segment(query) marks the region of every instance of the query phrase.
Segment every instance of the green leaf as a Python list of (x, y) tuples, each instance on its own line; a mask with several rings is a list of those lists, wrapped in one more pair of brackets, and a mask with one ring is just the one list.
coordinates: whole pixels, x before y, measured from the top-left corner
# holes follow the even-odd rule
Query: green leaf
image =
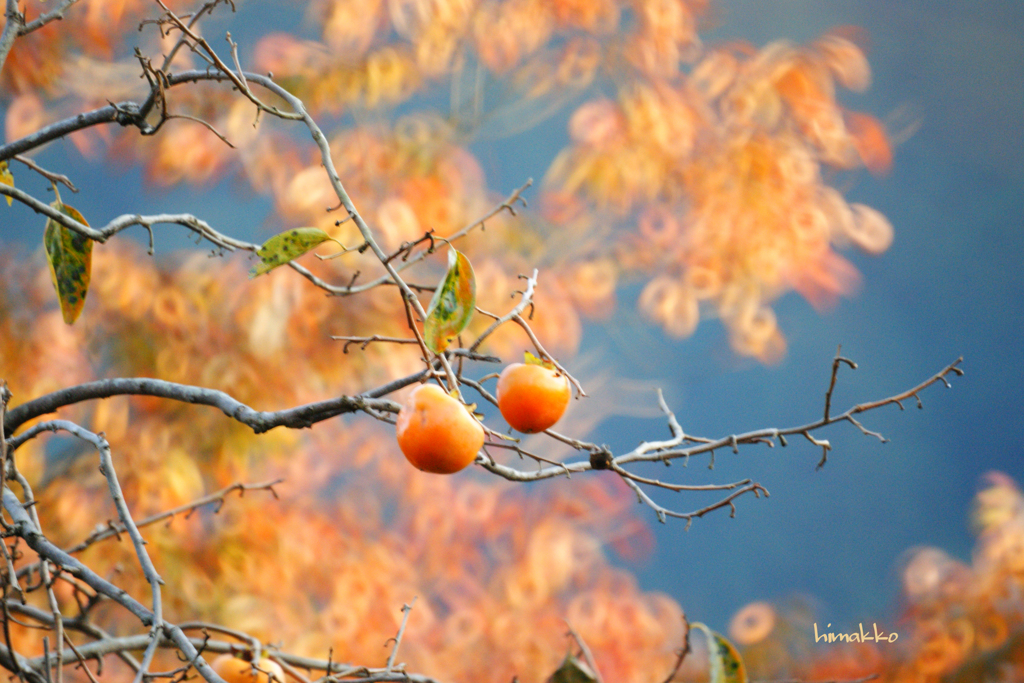
[(547, 683), (595, 683), (597, 680), (595, 673), (584, 663), (571, 653), (568, 653), (560, 667), (547, 679)]
[(475, 278), (472, 266), (467, 257), (453, 248), (449, 249), (449, 265), (445, 278), (436, 290), (428, 308), (424, 325), (425, 343), (429, 350), (437, 354), (444, 352), (449, 345), (467, 326), (474, 312), (476, 291)]
[[(83, 308), (91, 276), (91, 258), (93, 241), (86, 237), (65, 227), (52, 219), (48, 219), (44, 233), (44, 246), (50, 268), (51, 278), (57, 292), (64, 321), (70, 325), (78, 318)], [(63, 203), (58, 199), (50, 205), (67, 216), (83, 224), (89, 225), (77, 210)]]
[(248, 277), (253, 278), (289, 262), (302, 255), (324, 242), (330, 240), (336, 241), (321, 229), (313, 227), (304, 227), (291, 229), (273, 236), (266, 241), (257, 252), (261, 261), (252, 267)]
[[(8, 162), (5, 160), (0, 162), (0, 184), (4, 184), (14, 188), (14, 179), (12, 174), (9, 169)], [(7, 195), (6, 199), (9, 207), (12, 204), (13, 198)]]
[(748, 679), (743, 661), (735, 647), (724, 637), (701, 623), (697, 622), (689, 624), (691, 629), (698, 629), (704, 633), (708, 646), (710, 683), (747, 683)]

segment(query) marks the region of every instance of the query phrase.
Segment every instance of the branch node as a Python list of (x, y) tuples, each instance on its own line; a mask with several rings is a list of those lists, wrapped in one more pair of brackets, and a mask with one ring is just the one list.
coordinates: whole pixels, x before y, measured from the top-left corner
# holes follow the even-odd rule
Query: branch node
[(611, 469), (613, 462), (612, 454), (606, 445), (602, 445), (602, 447), (598, 450), (591, 452), (589, 460), (591, 468), (595, 470), (604, 470)]

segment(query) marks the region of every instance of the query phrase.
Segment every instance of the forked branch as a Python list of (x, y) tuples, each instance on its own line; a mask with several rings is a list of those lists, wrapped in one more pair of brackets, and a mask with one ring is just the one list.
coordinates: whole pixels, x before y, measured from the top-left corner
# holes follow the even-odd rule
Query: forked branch
[[(662, 522), (668, 517), (687, 519), (687, 525), (695, 518), (727, 505), (734, 514), (734, 500), (741, 495), (752, 492), (757, 497), (768, 492), (760, 484), (747, 481), (710, 487), (705, 490), (729, 490), (728, 495), (716, 502), (692, 512), (675, 512), (656, 504), (642, 487), (659, 488), (674, 491), (691, 491), (697, 488), (641, 477), (627, 470), (625, 466), (637, 462), (669, 462), (676, 459), (685, 459), (707, 453), (712, 467), (715, 453), (720, 448), (738, 452), (740, 445), (763, 444), (773, 448), (776, 441), (783, 446), (788, 445), (787, 436), (800, 435), (827, 451), (832, 447), (828, 441), (814, 436), (815, 432), (836, 422), (849, 422), (866, 434), (886, 441), (880, 434), (867, 429), (852, 416), (892, 404), (899, 405), (902, 410), (904, 400), (915, 398), (921, 407), (920, 392), (938, 382), (950, 387), (947, 376), (964, 374), (960, 366), (963, 358), (959, 358), (931, 377), (915, 386), (888, 398), (858, 404), (837, 415), (826, 413), (822, 418), (812, 423), (786, 428), (768, 428), (712, 439), (692, 436), (685, 433), (659, 393), (659, 400), (668, 422), (673, 437), (667, 440), (642, 443), (630, 451), (616, 455), (608, 447), (558, 436), (562, 441), (588, 453), (588, 458), (548, 465), (527, 471), (501, 464), (488, 457), (477, 460), (485, 469), (512, 481), (534, 481), (594, 470), (612, 470), (636, 493), (639, 500), (653, 509)], [(840, 363), (855, 367), (852, 361), (836, 356), (826, 402), (830, 402)], [(529, 453), (515, 445), (521, 456), (530, 457)], [(825, 462), (824, 455), (818, 465), (819, 469)]]

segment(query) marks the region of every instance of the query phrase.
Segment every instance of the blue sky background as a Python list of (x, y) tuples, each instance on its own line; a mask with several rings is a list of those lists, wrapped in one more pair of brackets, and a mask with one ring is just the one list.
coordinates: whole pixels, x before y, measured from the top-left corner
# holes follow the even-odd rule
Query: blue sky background
[[(814, 471), (821, 451), (794, 438), (787, 449), (748, 448), (737, 455), (719, 453), (713, 473), (696, 459), (686, 472), (696, 483), (753, 478), (771, 490), (770, 499), (741, 498), (735, 520), (719, 513), (698, 521), (686, 532), (682, 523), (656, 524), (657, 549), (642, 565), (631, 565), (644, 588), (672, 593), (691, 617), (723, 630), (734, 611), (753, 599), (784, 600), (797, 593), (814, 597), (819, 619), (841, 630), (860, 621), (894, 625), (900, 554), (916, 545), (935, 545), (966, 561), (973, 545), (967, 514), (981, 474), (995, 468), (1023, 481), (1024, 424), (1019, 415), (1024, 398), (1024, 79), (1024, 4), (1017, 1), (720, 0), (714, 29), (703, 34), (707, 42), (745, 38), (759, 46), (776, 39), (811, 40), (832, 26), (851, 24), (867, 29), (874, 82), (869, 92), (847, 98), (849, 106), (895, 121), (920, 120), (920, 129), (896, 150), (895, 165), (888, 176), (857, 175), (844, 188), (848, 198), (880, 209), (896, 227), (896, 242), (881, 258), (847, 253), (864, 275), (860, 292), (823, 315), (794, 294), (780, 300), (775, 309), (790, 346), (786, 360), (769, 369), (731, 356), (719, 324), (705, 321), (690, 340), (672, 341), (636, 321), (634, 290), (622, 291), (617, 315), (609, 324), (588, 326), (583, 353), (596, 353), (623, 377), (657, 382), (688, 432), (713, 437), (761, 427), (801, 425), (819, 415), (836, 345), (861, 368), (843, 372), (833, 402), (839, 408), (893, 394), (922, 381), (962, 354), (966, 373), (950, 390), (935, 386), (923, 392), (924, 410), (887, 408), (864, 416), (865, 424), (892, 439), (883, 445), (845, 425), (823, 433), (835, 446), (825, 469)], [(146, 189), (132, 167), (101, 178), (57, 143), (39, 157), (47, 168), (71, 168), (83, 192), (74, 201), (85, 216), (112, 216), (127, 210), (109, 199), (136, 196), (133, 212), (192, 211), (224, 231), (246, 237), (268, 217), (269, 203), (247, 196), (242, 203), (197, 198), (194, 189)], [(540, 178), (561, 141), (528, 137), (505, 140), (506, 149), (481, 153), (491, 187), (501, 191), (519, 186), (526, 177)], [(592, 440), (628, 450), (644, 436), (662, 433), (664, 422), (614, 418), (599, 427)], [(189, 246), (177, 228), (157, 231), (158, 250)], [(7, 233), (38, 240), (38, 219), (30, 215)], [(230, 28), (242, 45), (247, 37), (245, 7)], [(691, 501), (664, 501), (689, 510)]]
[[(935, 545), (966, 561), (974, 545), (967, 514), (981, 474), (996, 468), (1024, 481), (1024, 423), (1019, 415), (1024, 398), (1024, 57), (1024, 4), (1017, 2), (963, 2), (851, 0), (833, 2), (732, 0), (720, 3), (719, 27), (705, 39), (744, 37), (759, 46), (781, 37), (803, 42), (836, 25), (853, 24), (867, 29), (874, 82), (868, 93), (847, 98), (849, 106), (881, 116), (917, 117), (921, 128), (896, 150), (894, 167), (887, 177), (857, 176), (846, 196), (881, 210), (895, 224), (896, 242), (881, 258), (847, 253), (864, 275), (860, 293), (820, 315), (795, 294), (783, 298), (775, 308), (790, 345), (786, 359), (774, 368), (739, 362), (722, 351), (724, 335), (717, 323), (702, 324), (693, 338), (680, 343), (650, 334), (623, 344), (612, 328), (587, 336), (587, 344), (616, 348), (623, 375), (659, 380), (685, 429), (712, 437), (760, 427), (799, 425), (819, 415), (836, 345), (861, 368), (841, 375), (834, 404), (841, 408), (910, 388), (963, 354), (965, 374), (950, 390), (935, 386), (923, 392), (924, 410), (887, 408), (864, 415), (863, 423), (891, 438), (884, 446), (844, 425), (825, 432), (835, 447), (824, 470), (814, 471), (821, 451), (794, 439), (789, 448), (718, 454), (714, 473), (716, 482), (750, 476), (772, 491), (769, 500), (743, 499), (736, 519), (717, 514), (695, 522), (687, 533), (681, 524), (657, 525), (657, 550), (649, 563), (637, 569), (644, 587), (669, 591), (693, 617), (724, 628), (732, 612), (753, 599), (783, 600), (802, 592), (817, 602), (818, 620), (845, 630), (860, 621), (895, 625), (900, 554), (917, 545)], [(594, 439), (628, 447), (641, 438), (625, 419), (604, 424)]]

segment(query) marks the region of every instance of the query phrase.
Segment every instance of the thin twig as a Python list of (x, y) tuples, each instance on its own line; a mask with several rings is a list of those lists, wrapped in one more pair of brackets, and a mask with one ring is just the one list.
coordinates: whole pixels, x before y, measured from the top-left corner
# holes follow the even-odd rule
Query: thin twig
[[(97, 574), (74, 557), (64, 552), (47, 539), (30, 513), (34, 510), (34, 506), (26, 510), (25, 506), (8, 487), (1, 492), (3, 507), (12, 518), (18, 535), (41, 557), (54, 563), (66, 572), (122, 606), (135, 616), (145, 626), (160, 626), (160, 638), (165, 636), (177, 647), (207, 681), (218, 683), (223, 681), (202, 657), (194, 645), (179, 628), (166, 622), (156, 622), (154, 613), (121, 589)], [(145, 635), (142, 642), (133, 649), (138, 649), (153, 640), (151, 635)]]
[(682, 619), (684, 627), (683, 640), (683, 647), (678, 650), (676, 663), (671, 671), (662, 683), (671, 683), (675, 678), (691, 649), (689, 638), (690, 629), (688, 620), (684, 612)]
[[(214, 512), (218, 513), (225, 503), (227, 495), (237, 491), (241, 498), (246, 491), (259, 490), (267, 490), (276, 498), (277, 494), (273, 487), (285, 480), (279, 478), (268, 482), (255, 484), (235, 483), (217, 492), (208, 495), (191, 502), (166, 511), (149, 516), (137, 522), (137, 526), (141, 528), (167, 519), (171, 519), (180, 514), (184, 513), (186, 518), (199, 508), (212, 504), (216, 505)], [(70, 555), (80, 552), (95, 543), (116, 536), (126, 531), (123, 524), (109, 522), (106, 526), (94, 531), (84, 541), (66, 550)]]
[(91, 683), (99, 683), (98, 679), (89, 668), (87, 663), (75, 645), (68, 636), (66, 631), (63, 636), (65, 642), (74, 653), (80, 664), (80, 668), (84, 670)]
[(830, 412), (832, 394), (836, 383), (838, 370), (841, 363), (845, 363), (852, 369), (857, 369), (857, 365), (851, 360), (841, 356), (841, 344), (837, 349), (836, 355), (833, 360), (830, 382), (825, 398), (824, 411), (824, 419), (828, 421)]
[(393, 669), (398, 649), (405, 631), (409, 616), (418, 596), (415, 596), (409, 604), (403, 604), (402, 608), (403, 616), (398, 633), (394, 638), (394, 643), (386, 664), (385, 671), (390, 674)]
[[(100, 458), (100, 471), (107, 480), (109, 494), (117, 510), (123, 527), (132, 541), (141, 567), (152, 592), (152, 619), (149, 643), (143, 656), (140, 669), (136, 674), (134, 683), (141, 683), (143, 675), (147, 672), (159, 641), (163, 623), (161, 589), (163, 583), (145, 547), (145, 542), (128, 509), (113, 463), (110, 446), (104, 437), (87, 430), (72, 422), (65, 420), (54, 420), (46, 423), (51, 431), (63, 430), (92, 445), (98, 451)], [(62, 621), (52, 589), (48, 589), (51, 607), (54, 613), (58, 645), (63, 641)], [(56, 667), (57, 683), (62, 683), (62, 648), (58, 647)], [(49, 574), (45, 557), (41, 565), (43, 578), (49, 585)]]
[(418, 340), (414, 338), (402, 338), (377, 335), (373, 335), (369, 337), (351, 336), (331, 336), (331, 340), (338, 340), (345, 341), (342, 352), (347, 354), (351, 345), (355, 344), (359, 345), (360, 350), (365, 350), (371, 343), (378, 342), (383, 342), (397, 344), (417, 344)]
[(41, 167), (28, 157), (21, 155), (17, 155), (13, 158), (25, 165), (29, 168), (53, 183), (59, 182), (75, 193), (79, 192), (77, 187), (64, 175), (51, 172)]
[(591, 670), (595, 679), (596, 683), (604, 683), (602, 677), (594, 659), (592, 652), (584, 640), (575, 630), (569, 622), (565, 620), (569, 633), (577, 645), (584, 658), (584, 660)]
[[(832, 446), (827, 440), (815, 437), (813, 433), (823, 427), (838, 422), (850, 422), (867, 434), (881, 438), (879, 434), (867, 430), (854, 419), (853, 415), (914, 397), (920, 401), (920, 394), (925, 388), (940, 382), (948, 386), (947, 374), (961, 375), (963, 371), (958, 365), (963, 361), (959, 358), (933, 376), (910, 389), (885, 399), (858, 404), (843, 413), (822, 418), (815, 422), (785, 429), (767, 428), (741, 434), (735, 434), (712, 440), (687, 435), (671, 426), (673, 438), (663, 442), (645, 442), (627, 453), (616, 455), (606, 448), (579, 443), (563, 438), (565, 442), (589, 451), (590, 455), (587, 460), (562, 462), (530, 471), (521, 470), (487, 459), (478, 460), (480, 465), (489, 471), (512, 481), (536, 481), (596, 469), (613, 469), (637, 495), (640, 501), (653, 509), (659, 520), (664, 522), (669, 517), (686, 519), (688, 528), (693, 519), (719, 508), (729, 507), (731, 513), (735, 513), (734, 499), (739, 495), (753, 492), (756, 497), (768, 493), (761, 485), (752, 482), (736, 489), (727, 497), (709, 506), (686, 513), (673, 511), (656, 504), (652, 498), (644, 492), (640, 485), (672, 489), (677, 485), (641, 477), (627, 471), (624, 466), (634, 462), (667, 461), (706, 453), (713, 457), (717, 449), (727, 448), (738, 450), (739, 446), (765, 443), (770, 445), (776, 439), (785, 446), (787, 435), (801, 435), (827, 452)], [(663, 409), (671, 424), (673, 415), (666, 405)], [(684, 447), (684, 441), (692, 444)]]
[(567, 371), (543, 346), (527, 322), (519, 313), (511, 318), (523, 328), (541, 358), (553, 364), (560, 375), (563, 374), (574, 387), (578, 397), (583, 397), (587, 396), (580, 382)]

